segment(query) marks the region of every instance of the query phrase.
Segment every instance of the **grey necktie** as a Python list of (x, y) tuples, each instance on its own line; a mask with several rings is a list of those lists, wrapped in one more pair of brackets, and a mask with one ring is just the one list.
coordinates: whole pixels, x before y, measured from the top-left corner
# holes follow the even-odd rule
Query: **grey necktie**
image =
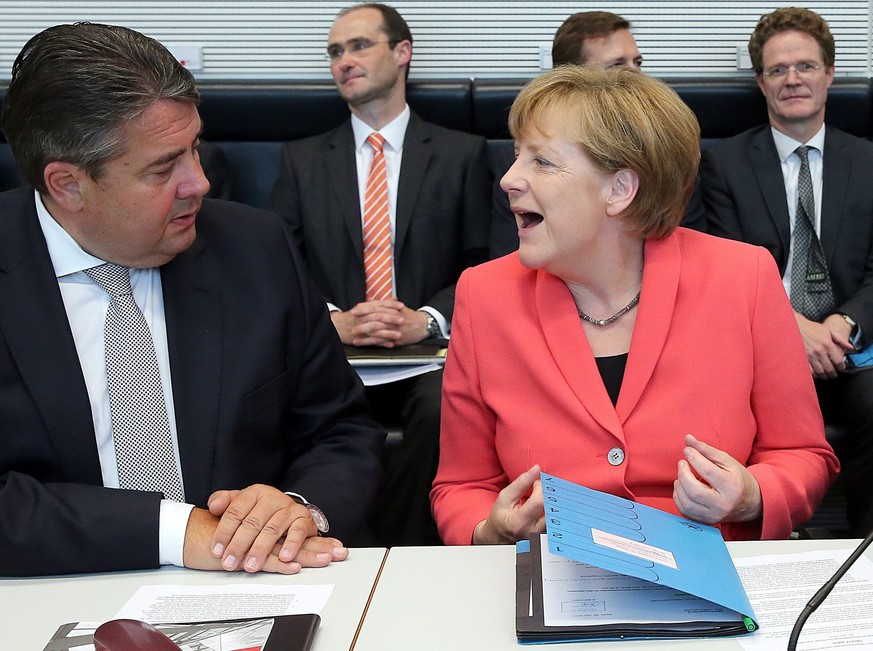
[(834, 311), (834, 299), (823, 249), (814, 228), (815, 218), (815, 204), (808, 158), (808, 146), (800, 146), (795, 151), (801, 159), (801, 166), (798, 178), (798, 202), (792, 239), (793, 246), (790, 299), (794, 310), (814, 321), (819, 321)]
[(184, 501), (184, 495), (177, 467), (162, 385), (153, 341), (147, 324), (133, 297), (128, 268), (110, 263), (84, 270), (86, 274), (111, 296), (106, 314), (104, 331), (105, 359), (112, 425), (120, 488), (162, 492), (168, 500)]

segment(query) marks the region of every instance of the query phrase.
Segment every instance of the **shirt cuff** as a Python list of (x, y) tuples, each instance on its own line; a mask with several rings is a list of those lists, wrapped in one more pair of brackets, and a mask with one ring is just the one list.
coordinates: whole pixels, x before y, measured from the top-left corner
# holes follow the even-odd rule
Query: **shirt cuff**
[(172, 565), (183, 567), (184, 543), (188, 520), (194, 505), (163, 499), (160, 504), (159, 525), (159, 561), (161, 565)]
[(424, 311), (434, 317), (440, 330), (441, 337), (448, 338), (451, 329), (451, 325), (439, 311), (429, 306), (423, 306), (417, 311)]

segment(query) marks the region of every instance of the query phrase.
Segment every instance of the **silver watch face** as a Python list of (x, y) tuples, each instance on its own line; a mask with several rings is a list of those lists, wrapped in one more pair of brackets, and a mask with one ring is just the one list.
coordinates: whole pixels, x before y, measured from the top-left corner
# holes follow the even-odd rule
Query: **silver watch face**
[(329, 530), (329, 523), (327, 518), (321, 509), (313, 504), (310, 503), (305, 505), (309, 510), (317, 529), (320, 534), (326, 534)]

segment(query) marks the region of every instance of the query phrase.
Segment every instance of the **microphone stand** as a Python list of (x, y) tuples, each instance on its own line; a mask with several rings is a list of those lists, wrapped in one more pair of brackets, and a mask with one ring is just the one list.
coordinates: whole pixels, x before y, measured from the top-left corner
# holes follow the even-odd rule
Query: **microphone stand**
[(873, 531), (871, 531), (828, 581), (817, 591), (804, 608), (795, 623), (790, 635), (787, 651), (795, 651), (802, 628), (808, 618), (821, 604), (848, 570), (864, 552), (873, 541)]

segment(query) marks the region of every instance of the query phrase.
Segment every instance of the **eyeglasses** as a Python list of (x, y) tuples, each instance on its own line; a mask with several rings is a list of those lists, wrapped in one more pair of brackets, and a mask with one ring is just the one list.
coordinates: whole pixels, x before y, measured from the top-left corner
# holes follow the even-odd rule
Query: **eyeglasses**
[(778, 79), (787, 76), (790, 71), (794, 71), (799, 76), (809, 76), (823, 68), (823, 64), (815, 64), (807, 62), (802, 62), (795, 65), (789, 66), (774, 66), (763, 72), (764, 77)]
[(380, 43), (389, 43), (392, 49), (396, 43), (390, 40), (371, 41), (365, 38), (356, 38), (348, 41), (344, 44), (334, 44), (327, 47), (327, 56), (331, 61), (335, 61), (341, 58), (346, 52), (354, 58), (360, 57), (368, 50)]

